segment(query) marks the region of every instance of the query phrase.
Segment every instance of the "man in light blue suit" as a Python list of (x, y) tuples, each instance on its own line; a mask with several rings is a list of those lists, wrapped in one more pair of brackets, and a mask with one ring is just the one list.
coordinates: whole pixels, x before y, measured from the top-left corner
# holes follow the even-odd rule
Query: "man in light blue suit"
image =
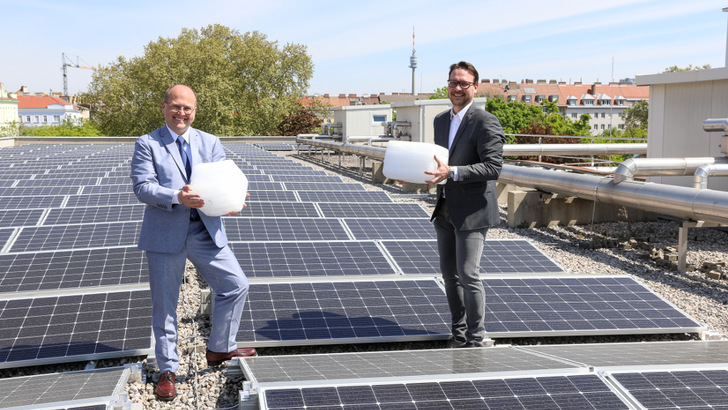
[(161, 373), (155, 391), (158, 399), (171, 400), (176, 396), (175, 376), (179, 363), (177, 351), (177, 318), (176, 311), (186, 260), (190, 260), (215, 293), (215, 299), (211, 330), (206, 357), (209, 364), (215, 366), (233, 357), (256, 355), (255, 349), (238, 349), (235, 339), (249, 287), (248, 280), (227, 243), (227, 237), (220, 217), (210, 217), (196, 210), (204, 205), (204, 200), (188, 186), (192, 164), (221, 161), (226, 159), (219, 137), (191, 128), (196, 112), (196, 95), (192, 89), (183, 85), (174, 85), (167, 90), (162, 107), (166, 125), (137, 139), (131, 165), (131, 177), (135, 194), (146, 205), (138, 246), (146, 252), (152, 301), (152, 319), (156, 359)]

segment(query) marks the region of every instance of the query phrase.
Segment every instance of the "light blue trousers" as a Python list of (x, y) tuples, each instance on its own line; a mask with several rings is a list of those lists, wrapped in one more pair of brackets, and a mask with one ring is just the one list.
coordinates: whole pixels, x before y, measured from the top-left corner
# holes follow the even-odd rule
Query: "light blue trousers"
[(177, 316), (176, 312), (186, 261), (190, 260), (215, 293), (214, 307), (208, 349), (217, 352), (229, 352), (237, 348), (236, 336), (249, 287), (248, 280), (234, 255), (229, 247), (217, 248), (201, 221), (191, 222), (185, 245), (179, 253), (165, 253), (147, 252), (152, 303), (152, 323), (155, 342), (155, 353), (160, 372), (169, 371), (176, 372), (179, 364), (179, 357), (177, 351)]

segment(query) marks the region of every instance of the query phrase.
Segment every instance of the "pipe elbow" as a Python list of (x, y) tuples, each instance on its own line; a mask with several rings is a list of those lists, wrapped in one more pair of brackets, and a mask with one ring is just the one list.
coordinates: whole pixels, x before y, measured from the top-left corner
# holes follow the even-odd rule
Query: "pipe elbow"
[(614, 172), (614, 183), (617, 184), (621, 182), (626, 181), (633, 180), (635, 171), (637, 167), (636, 161), (630, 158), (624, 161), (620, 164)]

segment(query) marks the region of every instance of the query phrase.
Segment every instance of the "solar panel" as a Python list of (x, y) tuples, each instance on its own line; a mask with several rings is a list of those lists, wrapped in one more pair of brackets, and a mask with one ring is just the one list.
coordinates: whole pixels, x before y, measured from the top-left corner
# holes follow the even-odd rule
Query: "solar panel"
[(720, 370), (692, 371), (688, 370), (676, 371), (637, 372), (627, 373), (611, 373), (610, 376), (616, 380), (643, 408), (656, 409), (677, 409), (681, 408), (702, 409), (728, 409), (728, 370), (722, 369)]
[(341, 203), (372, 202), (391, 203), (392, 199), (384, 191), (342, 191), (338, 192), (326, 191), (299, 191), (297, 194), (303, 202), (310, 202), (319, 203), (330, 202)]
[(0, 353), (0, 368), (15, 367), (110, 357), (122, 357), (148, 353), (151, 342), (151, 323), (150, 296), (148, 290), (113, 292), (0, 300)]
[(132, 205), (140, 203), (138, 199), (134, 193), (130, 191), (130, 192), (119, 193), (114, 195), (102, 194), (78, 195), (70, 195), (64, 207), (76, 207), (108, 206), (117, 205)]
[(0, 188), (0, 194), (3, 198), (8, 196), (13, 197), (19, 196), (22, 197), (50, 196), (59, 195), (70, 195), (79, 193), (82, 188), (75, 186), (58, 186), (54, 187), (20, 187)]
[(136, 204), (99, 206), (95, 207), (84, 207), (51, 209), (44, 221), (42, 225), (80, 224), (92, 224), (110, 222), (141, 221), (143, 217), (145, 205), (138, 203)]
[(20, 254), (0, 254), (0, 293), (10, 293), (34, 291), (146, 283), (148, 279), (147, 266), (143, 252), (133, 247), (86, 250), (24, 253)]
[(265, 173), (272, 176), (285, 175), (313, 176), (322, 176), (329, 175), (323, 170), (316, 170), (312, 168), (306, 167), (302, 167), (297, 169), (266, 169)]
[(16, 377), (0, 379), (0, 408), (16, 407), (29, 408), (70, 408), (66, 406), (90, 405), (94, 403), (103, 403), (110, 404), (114, 397), (123, 391), (122, 385), (128, 380), (129, 370), (122, 368), (116, 367), (86, 371), (58, 373)]
[(270, 191), (281, 191), (285, 190), (281, 182), (257, 182), (253, 181), (249, 182), (248, 189), (249, 192)]
[(37, 225), (45, 211), (41, 209), (35, 209), (19, 210), (15, 210), (0, 210), (0, 228), (6, 228), (28, 226)]
[(237, 217), (260, 218), (266, 217), (279, 218), (321, 217), (314, 203), (292, 202), (266, 202), (260, 201), (258, 202), (250, 202), (241, 212)]
[(326, 183), (304, 182), (285, 182), (283, 184), (286, 190), (303, 191), (325, 191), (323, 190), (332, 191), (364, 191), (365, 187), (359, 183), (334, 182)]
[(121, 194), (125, 193), (132, 192), (132, 185), (130, 184), (107, 185), (89, 186), (84, 186), (78, 194)]
[(624, 334), (671, 333), (699, 332), (703, 329), (701, 325), (629, 276), (568, 276), (564, 277), (483, 279), (486, 296), (486, 332), (489, 337), (499, 337), (509, 335), (513, 337), (533, 337), (549, 335)]
[(510, 378), (506, 379), (477, 379), (399, 383), (380, 382), (368, 384), (281, 388), (261, 388), (261, 408), (272, 409), (317, 408), (352, 408), (393, 409), (576, 409), (630, 409), (596, 374), (579, 375)]
[[(484, 249), (480, 265), (482, 274), (526, 274), (563, 273), (563, 269), (558, 266), (555, 262), (545, 255), (527, 240), (515, 239), (511, 240), (507, 239), (503, 240), (487, 239), (484, 244)], [(401, 272), (407, 274), (417, 274), (440, 275), (439, 254), (436, 240), (428, 240), (414, 241), (399, 240), (395, 241), (382, 241), (382, 244), (394, 260)]]
[(325, 217), (334, 218), (359, 217), (382, 218), (427, 218), (428, 214), (425, 211), (419, 204), (409, 203), (360, 203), (320, 203), (318, 205)]
[(334, 219), (316, 218), (225, 218), (225, 227), (229, 241), (291, 241), (340, 240), (347, 240), (351, 239), (340, 222)]
[(626, 367), (636, 367), (642, 369), (648, 366), (660, 366), (664, 367), (680, 365), (703, 366), (728, 366), (728, 341), (675, 341), (669, 342), (611, 343), (605, 343), (578, 345), (572, 344), (564, 345), (521, 346), (517, 348), (531, 352), (582, 364), (586, 366), (603, 368)]
[(380, 342), (416, 339), (441, 338), (450, 333), (449, 316), (444, 293), (434, 280), (406, 280), (293, 282), (251, 283), (250, 287), (248, 308), (244, 311), (237, 337), (239, 346), (293, 345), (297, 344), (356, 343)]
[(324, 175), (302, 175), (279, 174), (271, 176), (273, 181), (288, 183), (300, 182), (322, 184), (343, 183), (342, 178), (338, 176)]
[(9, 252), (47, 251), (52, 250), (108, 247), (136, 245), (142, 222), (138, 222), (105, 223), (95, 224), (67, 225), (41, 226), (37, 227), (23, 227), (14, 241)]
[(279, 201), (282, 202), (293, 202), (298, 201), (296, 192), (292, 191), (286, 191), (276, 190), (270, 191), (260, 190), (262, 191), (248, 192), (252, 195), (246, 200), (246, 203)]
[(403, 350), (345, 353), (259, 356), (241, 360), (240, 364), (247, 379), (256, 384), (279, 384), (331, 380), (344, 380), (351, 381), (374, 378), (401, 378), (410, 380), (438, 375), (442, 379), (448, 376), (477, 374), (480, 376), (530, 373), (552, 371), (564, 371), (570, 369), (584, 369), (580, 366), (532, 354), (505, 345), (481, 349), (449, 349)]
[(60, 207), (63, 203), (66, 197), (65, 195), (51, 195), (47, 196), (3, 196), (3, 208), (8, 210), (13, 209), (46, 208), (53, 208)]
[(97, 185), (99, 182), (99, 178), (66, 178), (64, 179), (44, 179), (22, 180), (18, 181), (16, 187), (47, 187), (70, 186), (76, 186)]
[(357, 240), (374, 240), (378, 239), (382, 240), (393, 239), (403, 240), (422, 239), (435, 239), (435, 231), (429, 220), (421, 218), (401, 218), (397, 219), (383, 218), (379, 219), (355, 218), (345, 218), (344, 222)]
[(258, 278), (269, 277), (282, 278), (316, 276), (353, 276), (394, 274), (395, 272), (388, 260), (374, 242), (349, 242), (328, 241), (324, 242), (256, 242), (232, 243), (231, 247), (248, 278)]

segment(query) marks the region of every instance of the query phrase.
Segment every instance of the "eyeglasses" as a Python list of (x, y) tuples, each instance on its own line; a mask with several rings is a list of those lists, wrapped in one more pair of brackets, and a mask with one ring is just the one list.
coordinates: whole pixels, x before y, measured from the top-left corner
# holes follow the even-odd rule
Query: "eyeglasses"
[(464, 81), (457, 81), (451, 80), (449, 81), (448, 82), (448, 87), (451, 88), (456, 88), (458, 85), (464, 90), (476, 83)]
[(175, 113), (183, 112), (183, 113), (188, 115), (192, 113), (196, 108), (197, 107), (182, 107), (178, 105), (169, 105), (169, 110), (173, 113), (177, 114)]

